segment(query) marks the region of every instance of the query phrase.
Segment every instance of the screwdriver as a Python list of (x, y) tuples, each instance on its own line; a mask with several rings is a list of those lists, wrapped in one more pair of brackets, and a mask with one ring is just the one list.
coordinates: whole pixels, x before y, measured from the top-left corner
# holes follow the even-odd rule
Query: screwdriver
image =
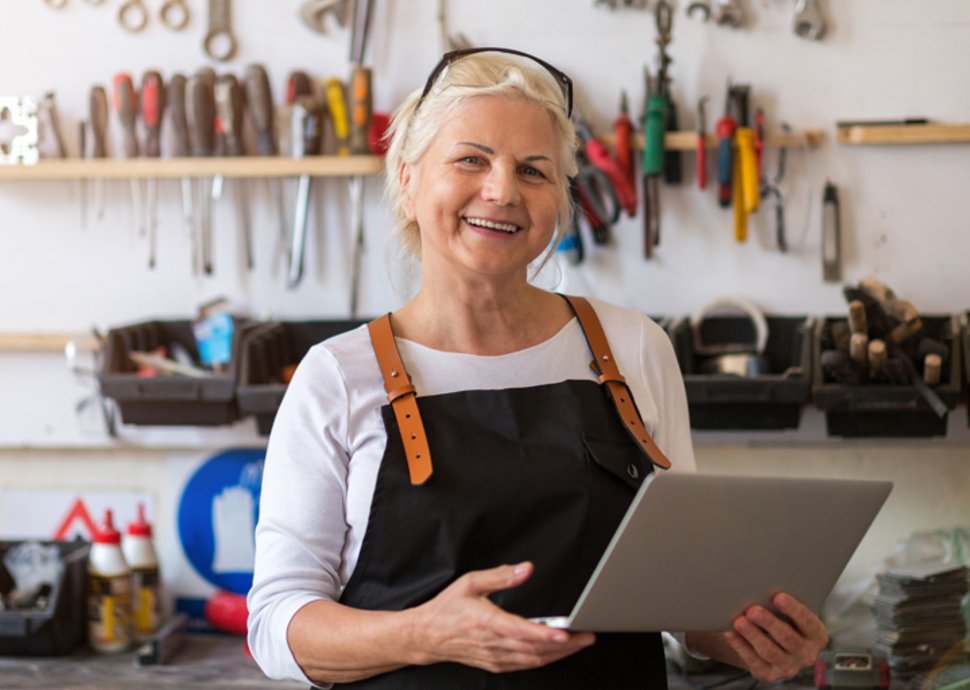
[[(113, 107), (122, 126), (122, 149), (124, 157), (128, 159), (136, 159), (139, 155), (139, 148), (136, 130), (136, 119), (138, 111), (138, 101), (131, 76), (123, 72), (115, 75), (113, 82)], [(141, 188), (139, 179), (135, 177), (130, 177), (130, 189), (133, 212), (138, 228), (139, 235), (143, 236), (145, 232), (144, 218), (142, 213)]]
[(733, 147), (734, 135), (737, 125), (735, 120), (730, 113), (730, 94), (725, 106), (725, 115), (719, 119), (716, 125), (716, 131), (718, 139), (718, 198), (720, 206), (725, 208), (730, 207), (733, 193), (732, 181), (733, 171)]
[(337, 155), (345, 156), (350, 154), (349, 144), (350, 126), (348, 116), (347, 105), (343, 85), (339, 79), (335, 78), (326, 79), (325, 87), (328, 107), (337, 143)]
[[(358, 64), (353, 67), (351, 77), (351, 94), (350, 153), (357, 155), (367, 155), (370, 151), (369, 137), (372, 115), (372, 74), (369, 68)], [(364, 244), (363, 209), (363, 194), (364, 176), (355, 174), (348, 182), (349, 199), (351, 206), (351, 225), (354, 236), (352, 248), (351, 293), (350, 308), (351, 318), (356, 318), (358, 308), (359, 282)]]
[(627, 93), (621, 91), (620, 111), (613, 123), (613, 128), (615, 139), (616, 161), (636, 196), (636, 179), (635, 164), (633, 152), (633, 124), (628, 111)]
[[(244, 80), (245, 100), (247, 104), (250, 118), (256, 133), (257, 154), (267, 156), (275, 156), (278, 152), (275, 136), (275, 109), (269, 79), (265, 68), (259, 64), (251, 64), (245, 69)], [(279, 226), (279, 234), (277, 246), (277, 256), (285, 259), (288, 238), (287, 219), (282, 190), (282, 181), (278, 178), (268, 180), (272, 187), (276, 202)]]
[[(141, 111), (146, 133), (145, 146), (145, 156), (151, 158), (160, 158), (160, 134), (163, 115), (166, 105), (166, 96), (163, 82), (158, 70), (149, 70), (143, 75), (141, 93)], [(152, 177), (147, 180), (148, 229), (149, 235), (149, 268), (155, 268), (157, 232), (157, 180)]]
[(706, 147), (707, 145), (705, 104), (709, 100), (707, 96), (702, 96), (698, 103), (697, 139), (696, 146), (696, 154), (697, 176), (698, 188), (702, 190), (706, 189), (706, 184), (707, 177), (706, 172)]
[[(172, 156), (177, 157), (188, 157), (191, 153), (186, 108), (186, 91), (187, 79), (182, 73), (172, 74), (168, 87), (167, 94), (169, 117), (172, 130)], [(190, 238), (192, 257), (192, 269), (195, 274), (199, 266), (197, 254), (198, 243), (196, 239), (193, 203), (193, 191), (191, 177), (182, 177), (180, 181), (181, 202), (183, 219)]]
[(755, 135), (750, 126), (749, 115), (749, 101), (750, 87), (746, 85), (731, 86), (731, 94), (736, 120), (738, 125), (735, 133), (735, 141), (739, 163), (737, 169), (740, 174), (740, 181), (745, 213), (751, 213), (758, 210), (760, 194), (755, 146)]
[[(215, 114), (214, 91), (215, 74), (211, 69), (203, 68), (188, 80), (186, 88), (186, 112), (192, 156), (201, 157), (213, 156), (215, 148)], [(203, 272), (208, 275), (213, 274), (212, 243), (212, 231), (210, 181), (203, 177), (200, 182), (200, 206), (199, 237), (201, 248), (200, 254)]]
[[(92, 157), (96, 159), (102, 159), (107, 157), (107, 142), (108, 106), (106, 90), (100, 84), (91, 88), (89, 99), (89, 115), (92, 139)], [(105, 207), (105, 178), (97, 178), (94, 183), (94, 201), (98, 220), (103, 219)]]
[[(292, 140), (291, 151), (293, 157), (298, 158), (319, 153), (322, 128), (322, 106), (312, 96), (299, 96), (293, 104), (292, 115), (291, 136)], [(294, 225), (291, 241), (290, 262), (288, 276), (288, 286), (292, 289), (298, 286), (302, 279), (304, 267), (304, 256), (311, 184), (311, 177), (307, 172), (299, 177)]]
[[(230, 74), (219, 77), (215, 83), (216, 129), (221, 139), (221, 148), (223, 155), (232, 157), (243, 155), (242, 132), (244, 109), (244, 92), (236, 77)], [(244, 259), (248, 270), (253, 271), (254, 265), (251, 222), (247, 200), (248, 192), (246, 178), (238, 178), (235, 182), (235, 200), (242, 222)]]

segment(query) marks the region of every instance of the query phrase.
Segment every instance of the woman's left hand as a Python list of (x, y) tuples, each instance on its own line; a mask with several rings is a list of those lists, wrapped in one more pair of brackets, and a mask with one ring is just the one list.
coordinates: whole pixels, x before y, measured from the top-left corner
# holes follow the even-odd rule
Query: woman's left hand
[(773, 682), (792, 678), (804, 668), (814, 663), (818, 655), (828, 644), (829, 638), (824, 624), (809, 608), (788, 594), (780, 593), (773, 596), (772, 603), (788, 620), (783, 619), (761, 605), (753, 605), (734, 621), (734, 630), (725, 634), (725, 640), (745, 664), (755, 678), (763, 682)]

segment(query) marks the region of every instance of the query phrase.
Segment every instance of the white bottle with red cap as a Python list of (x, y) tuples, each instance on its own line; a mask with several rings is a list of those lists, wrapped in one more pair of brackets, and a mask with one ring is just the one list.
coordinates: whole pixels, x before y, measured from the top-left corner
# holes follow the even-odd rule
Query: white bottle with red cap
[(153, 545), (151, 524), (146, 521), (143, 504), (139, 504), (137, 520), (129, 524), (122, 540), (122, 550), (126, 561), (132, 572), (133, 586), (133, 599), (134, 635), (140, 642), (151, 637), (158, 629), (160, 617), (160, 584), (158, 559)]
[(89, 632), (89, 643), (95, 651), (105, 653), (121, 652), (129, 648), (132, 642), (131, 613), (132, 596), (131, 589), (131, 573), (120, 546), (121, 534), (114, 528), (111, 510), (106, 510), (103, 526), (97, 529), (89, 555), (89, 586), (88, 590)]

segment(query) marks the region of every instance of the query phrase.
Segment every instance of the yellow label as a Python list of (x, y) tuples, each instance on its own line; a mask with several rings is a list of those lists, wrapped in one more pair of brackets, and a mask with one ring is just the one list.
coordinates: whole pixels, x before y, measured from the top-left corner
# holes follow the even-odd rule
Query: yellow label
[(128, 576), (112, 577), (104, 577), (91, 574), (89, 582), (89, 630), (91, 643), (97, 648), (106, 646), (117, 647), (127, 646), (131, 641), (131, 608), (132, 604), (131, 581)]

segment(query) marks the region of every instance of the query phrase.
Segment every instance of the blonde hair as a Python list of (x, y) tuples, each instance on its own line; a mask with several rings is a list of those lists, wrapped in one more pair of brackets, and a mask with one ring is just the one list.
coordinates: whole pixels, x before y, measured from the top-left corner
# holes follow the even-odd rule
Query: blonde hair
[[(422, 101), (420, 88), (411, 93), (393, 115), (387, 134), (389, 145), (386, 156), (385, 193), (395, 218), (392, 234), (405, 260), (417, 261), (420, 256), (421, 243), (420, 230), (416, 222), (407, 220), (404, 210), (404, 195), (400, 180), (401, 165), (405, 162), (412, 165), (420, 160), (447, 119), (469, 99), (486, 95), (524, 98), (541, 106), (549, 114), (559, 146), (556, 168), (559, 197), (558, 231), (549, 253), (553, 251), (570, 221), (572, 207), (568, 180), (577, 173), (575, 154), (578, 144), (576, 131), (566, 112), (566, 102), (562, 91), (549, 73), (538, 64), (534, 67), (514, 57), (498, 52), (483, 52), (460, 58), (448, 66)], [(548, 258), (548, 254), (540, 263), (540, 267)]]

